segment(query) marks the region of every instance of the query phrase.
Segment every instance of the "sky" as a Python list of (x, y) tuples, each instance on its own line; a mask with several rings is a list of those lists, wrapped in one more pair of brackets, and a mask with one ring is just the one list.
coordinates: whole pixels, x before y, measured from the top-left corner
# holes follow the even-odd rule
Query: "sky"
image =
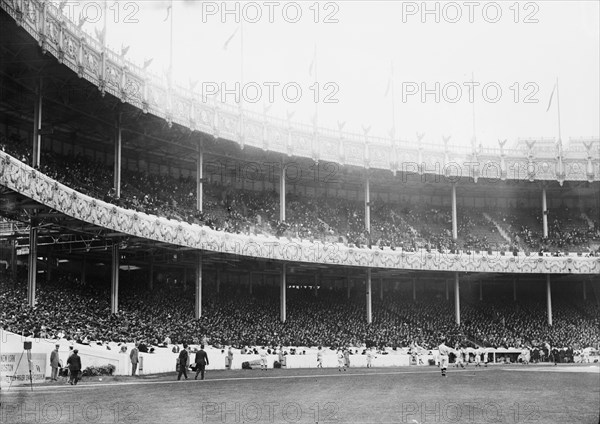
[[(184, 1), (170, 1), (107, 2), (107, 45), (119, 52), (122, 45), (130, 46), (126, 58), (141, 65), (145, 59), (153, 58), (148, 70), (163, 77), (169, 72), (171, 17), (173, 22), (173, 79), (186, 89), (195, 80), (195, 90), (209, 92), (216, 87), (223, 87), (217, 98), (234, 104), (235, 83), (247, 89), (242, 101), (244, 108), (282, 118), (288, 117), (310, 125), (314, 123), (337, 131), (340, 124), (346, 131), (388, 138), (393, 132), (397, 138), (415, 142), (419, 132), (427, 142), (441, 143), (443, 137), (451, 137), (451, 144), (470, 146), (473, 136), (483, 146), (498, 147), (498, 139), (514, 142), (519, 138), (558, 138), (558, 107), (560, 103), (561, 138), (567, 145), (569, 138), (597, 138), (600, 134), (600, 10), (598, 1), (489, 2), (485, 1), (429, 2), (384, 1), (222, 2)], [(92, 35), (104, 26), (104, 20), (96, 15), (103, 2), (68, 2), (65, 11), (77, 22), (81, 13), (89, 18), (82, 28)]]

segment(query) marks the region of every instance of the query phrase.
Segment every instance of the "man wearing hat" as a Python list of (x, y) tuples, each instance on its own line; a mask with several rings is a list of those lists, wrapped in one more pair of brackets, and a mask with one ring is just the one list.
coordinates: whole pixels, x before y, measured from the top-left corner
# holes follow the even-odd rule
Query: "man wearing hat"
[(130, 353), (130, 358), (132, 366), (132, 376), (135, 376), (138, 365), (139, 359), (139, 351), (138, 347), (139, 345), (137, 342)]
[(448, 365), (448, 360), (449, 354), (451, 349), (447, 346), (445, 344), (445, 338), (441, 336), (441, 343), (438, 348), (439, 352), (440, 361), (441, 375), (446, 378), (446, 372)]
[(81, 369), (81, 360), (78, 354), (78, 349), (74, 349), (72, 355), (68, 358), (67, 363), (70, 373), (69, 380), (69, 384), (76, 385), (78, 381), (79, 373)]
[(55, 345), (55, 350), (52, 351), (50, 357), (50, 365), (52, 370), (51, 375), (51, 380), (53, 381), (57, 381), (59, 366), (60, 368), (60, 363), (59, 354), (58, 352), (60, 345), (58, 344)]

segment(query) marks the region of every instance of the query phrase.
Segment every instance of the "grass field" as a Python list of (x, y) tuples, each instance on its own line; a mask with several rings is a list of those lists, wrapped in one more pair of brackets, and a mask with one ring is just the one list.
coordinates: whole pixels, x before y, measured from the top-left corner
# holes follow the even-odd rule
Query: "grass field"
[(600, 403), (600, 368), (595, 365), (565, 365), (493, 366), (486, 368), (449, 369), (448, 377), (442, 378), (437, 367), (353, 369), (341, 373), (334, 369), (212, 371), (207, 374), (205, 381), (195, 381), (192, 373), (189, 380), (176, 381), (175, 374), (138, 377), (124, 377), (83, 379), (77, 386), (63, 384), (45, 384), (34, 387), (33, 393), (25, 387), (2, 389), (1, 423), (87, 423), (258, 423), (558, 423), (598, 423)]

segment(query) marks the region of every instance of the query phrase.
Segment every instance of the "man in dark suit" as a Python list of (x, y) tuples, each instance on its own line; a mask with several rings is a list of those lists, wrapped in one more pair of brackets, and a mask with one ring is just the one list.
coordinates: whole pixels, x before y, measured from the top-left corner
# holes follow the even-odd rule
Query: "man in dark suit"
[(58, 350), (59, 350), (60, 345), (57, 344), (55, 347), (55, 350), (52, 351), (50, 357), (50, 364), (52, 369), (51, 380), (53, 381), (57, 381), (58, 374), (58, 370), (60, 367), (60, 362)]
[(187, 374), (187, 368), (189, 365), (189, 356), (187, 348), (187, 344), (184, 344), (182, 349), (179, 355), (179, 367), (178, 378), (176, 379), (180, 380), (182, 375), (182, 373), (186, 380), (188, 379)]
[(130, 358), (132, 366), (132, 376), (136, 375), (137, 368), (139, 361), (139, 353), (138, 344), (136, 344), (133, 348), (130, 353)]
[(195, 357), (196, 371), (195, 379), (197, 379), (199, 373), (200, 375), (201, 373), (201, 380), (204, 380), (205, 366), (210, 364), (209, 363), (208, 357), (204, 349), (204, 345), (202, 344), (199, 351), (197, 352)]
[(81, 360), (78, 354), (78, 349), (74, 349), (72, 355), (68, 358), (67, 363), (70, 373), (69, 383), (72, 385), (76, 385), (78, 381), (79, 373), (81, 370)]

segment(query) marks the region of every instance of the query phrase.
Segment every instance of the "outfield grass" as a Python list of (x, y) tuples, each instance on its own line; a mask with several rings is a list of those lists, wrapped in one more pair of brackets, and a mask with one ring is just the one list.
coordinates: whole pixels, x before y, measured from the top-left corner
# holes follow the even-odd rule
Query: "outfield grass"
[(485, 368), (449, 369), (448, 377), (442, 378), (437, 367), (421, 367), (366, 369), (353, 369), (340, 373), (336, 369), (214, 371), (208, 372), (205, 381), (194, 381), (192, 373), (187, 381), (176, 381), (175, 374), (134, 378), (126, 377), (84, 379), (78, 386), (47, 384), (35, 387), (33, 393), (24, 388), (3, 388), (0, 422), (15, 423), (71, 422), (124, 423), (256, 423), (493, 423), (599, 423), (600, 377), (598, 366), (530, 366), (496, 366)]

